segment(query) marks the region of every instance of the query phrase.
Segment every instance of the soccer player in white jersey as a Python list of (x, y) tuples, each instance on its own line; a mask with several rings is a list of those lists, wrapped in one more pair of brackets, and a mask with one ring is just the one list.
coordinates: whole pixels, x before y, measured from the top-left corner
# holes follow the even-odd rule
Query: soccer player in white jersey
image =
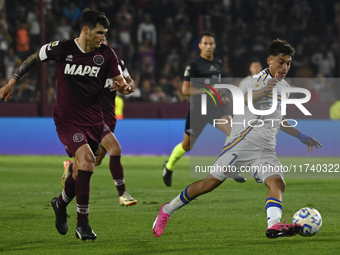
[[(313, 152), (313, 146), (317, 151), (321, 144), (313, 138), (304, 134), (287, 122), (281, 114), (281, 103), (278, 99), (277, 109), (270, 115), (265, 116), (252, 114), (248, 109), (247, 92), (245, 95), (245, 115), (234, 117), (233, 123), (252, 120), (248, 126), (238, 125), (233, 125), (230, 137), (227, 143), (216, 161), (214, 166), (219, 166), (226, 170), (234, 168), (239, 170), (243, 167), (248, 167), (252, 169), (257, 166), (257, 171), (253, 170), (251, 173), (258, 182), (264, 183), (267, 187), (268, 191), (265, 203), (267, 214), (267, 219), (268, 227), (266, 231), (267, 238), (273, 238), (296, 235), (302, 229), (301, 225), (281, 223), (282, 207), (282, 195), (285, 188), (285, 184), (282, 171), (277, 172), (273, 171), (262, 171), (259, 167), (260, 165), (268, 169), (282, 166), (275, 154), (276, 136), (279, 129), (290, 135), (296, 137), (302, 142), (307, 145), (307, 150)], [(249, 85), (252, 90), (252, 97), (255, 109), (263, 110), (270, 109), (273, 102), (273, 88), (277, 87), (277, 97), (280, 99), (281, 88), (290, 86), (283, 80), (289, 71), (294, 53), (294, 48), (285, 41), (278, 39), (270, 43), (267, 49), (267, 62), (269, 67), (265, 69), (255, 76), (255, 82)], [(234, 172), (222, 171), (216, 171), (208, 174), (206, 178), (191, 184), (169, 203), (163, 204), (153, 225), (153, 234), (157, 237), (161, 236), (164, 231), (172, 213), (176, 210), (184, 206), (197, 197), (213, 190), (225, 181)], [(284, 125), (279, 121), (265, 120), (268, 119), (282, 119)]]

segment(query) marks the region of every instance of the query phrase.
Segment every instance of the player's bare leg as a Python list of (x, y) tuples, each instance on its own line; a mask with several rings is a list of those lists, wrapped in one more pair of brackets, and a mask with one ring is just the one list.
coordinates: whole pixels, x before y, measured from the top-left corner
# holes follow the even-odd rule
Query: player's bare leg
[(51, 203), (55, 212), (56, 218), (56, 227), (60, 234), (66, 234), (68, 229), (67, 215), (66, 208), (73, 198), (76, 197), (77, 203), (77, 219), (78, 221), (76, 231), (76, 237), (83, 240), (92, 239), (92, 240), (96, 239), (96, 234), (92, 230), (89, 224), (88, 218), (89, 210), (90, 179), (94, 170), (94, 164), (95, 158), (88, 144), (84, 144), (78, 148), (75, 154), (74, 161), (71, 171), (65, 182), (65, 187), (62, 193), (59, 197), (52, 199)]
[[(220, 118), (226, 120), (226, 123), (224, 124), (216, 124), (216, 127), (226, 134), (228, 138), (230, 136), (231, 130), (231, 120), (229, 116), (230, 115), (225, 115)], [(243, 183), (247, 180), (244, 177), (236, 173), (232, 178), (233, 179), (237, 182), (242, 183)]]
[(164, 162), (163, 165), (163, 180), (166, 186), (170, 187), (172, 183), (172, 175), (174, 168), (175, 164), (186, 152), (190, 151), (194, 144), (197, 138), (191, 137), (185, 133), (184, 132), (184, 136), (183, 141), (174, 148), (169, 158), (169, 160)]
[(136, 204), (137, 200), (132, 197), (126, 190), (125, 185), (124, 172), (123, 167), (121, 163), (121, 146), (116, 138), (113, 133), (109, 133), (102, 139), (101, 144), (104, 149), (109, 152), (110, 156), (110, 171), (117, 189), (119, 196), (119, 201), (120, 205), (130, 206)]
[(286, 236), (291, 236), (295, 235), (301, 231), (301, 226), (297, 224), (285, 224), (285, 220), (282, 224), (281, 222), (282, 210), (282, 195), (285, 189), (285, 183), (280, 175), (274, 175), (266, 178), (264, 183), (268, 188), (267, 198), (265, 203), (267, 212), (267, 219), (268, 227), (266, 231), (266, 236), (269, 238), (274, 238)]
[(97, 166), (101, 165), (103, 159), (105, 158), (107, 151), (103, 146), (100, 146), (100, 147), (96, 160), (95, 165)]
[(190, 185), (184, 190), (175, 198), (169, 203), (164, 204), (161, 208), (158, 215), (155, 220), (153, 226), (153, 232), (154, 236), (158, 237), (162, 235), (164, 231), (168, 221), (170, 218), (172, 213), (176, 210), (184, 206), (197, 197), (213, 190), (220, 185), (223, 181), (218, 180), (209, 173), (206, 178), (202, 180), (195, 182)]

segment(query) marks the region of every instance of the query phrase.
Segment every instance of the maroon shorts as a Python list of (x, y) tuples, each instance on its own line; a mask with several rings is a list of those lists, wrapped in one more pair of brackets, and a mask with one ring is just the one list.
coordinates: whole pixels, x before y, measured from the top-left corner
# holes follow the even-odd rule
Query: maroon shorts
[(58, 136), (61, 142), (62, 142), (69, 157), (74, 157), (77, 150), (80, 147), (84, 144), (89, 144), (90, 147), (95, 156), (97, 155), (100, 143), (103, 137), (112, 132), (111, 131), (107, 124), (102, 124), (95, 126), (91, 126), (87, 127), (83, 126), (78, 126), (74, 124), (66, 122), (56, 124)]
[(112, 132), (114, 133), (116, 125), (116, 116), (112, 114), (110, 114), (104, 113), (104, 119), (105, 125), (106, 123), (109, 127), (111, 131)]

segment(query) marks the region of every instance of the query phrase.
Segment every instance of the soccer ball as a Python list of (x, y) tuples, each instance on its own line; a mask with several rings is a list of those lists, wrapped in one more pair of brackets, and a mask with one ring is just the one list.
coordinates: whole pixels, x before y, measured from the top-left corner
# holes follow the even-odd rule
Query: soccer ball
[(304, 207), (299, 210), (294, 214), (293, 219), (293, 223), (295, 224), (299, 224), (302, 226), (302, 230), (299, 234), (303, 236), (312, 236), (316, 234), (321, 228), (322, 224), (322, 219), (320, 214), (316, 209), (309, 207)]

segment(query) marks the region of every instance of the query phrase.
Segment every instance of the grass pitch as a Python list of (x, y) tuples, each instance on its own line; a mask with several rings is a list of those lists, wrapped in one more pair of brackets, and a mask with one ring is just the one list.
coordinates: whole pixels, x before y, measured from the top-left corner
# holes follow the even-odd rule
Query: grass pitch
[[(307, 206), (315, 207), (321, 213), (323, 220), (323, 227), (316, 236), (307, 238), (299, 236), (269, 240), (265, 237), (266, 221), (266, 213), (264, 203), (267, 190), (263, 184), (258, 184), (248, 175), (248, 182), (241, 184), (228, 180), (214, 191), (198, 198), (173, 214), (163, 235), (157, 239), (152, 233), (152, 225), (161, 205), (175, 197), (188, 185), (196, 180), (189, 177), (189, 158), (185, 157), (179, 161), (173, 176), (173, 186), (169, 188), (164, 185), (162, 179), (162, 164), (165, 157), (123, 157), (127, 191), (138, 200), (138, 205), (131, 207), (119, 207), (117, 192), (108, 169), (108, 157), (104, 160), (102, 165), (96, 169), (91, 181), (90, 212), (90, 223), (94, 231), (98, 235), (97, 240), (84, 242), (76, 238), (74, 233), (76, 225), (76, 208), (74, 200), (68, 207), (69, 221), (69, 232), (64, 236), (59, 235), (54, 225), (55, 217), (49, 201), (61, 193), (60, 177), (63, 171), (62, 163), (67, 157), (47, 156), (0, 156), (0, 254), (181, 254), (338, 254), (340, 249), (339, 210), (340, 178), (320, 179), (286, 179), (287, 187), (284, 195), (283, 208), (283, 220), (302, 207)], [(283, 164), (299, 164), (308, 163), (312, 158), (280, 158)], [(316, 158), (319, 164), (334, 162), (340, 163), (337, 158)]]

